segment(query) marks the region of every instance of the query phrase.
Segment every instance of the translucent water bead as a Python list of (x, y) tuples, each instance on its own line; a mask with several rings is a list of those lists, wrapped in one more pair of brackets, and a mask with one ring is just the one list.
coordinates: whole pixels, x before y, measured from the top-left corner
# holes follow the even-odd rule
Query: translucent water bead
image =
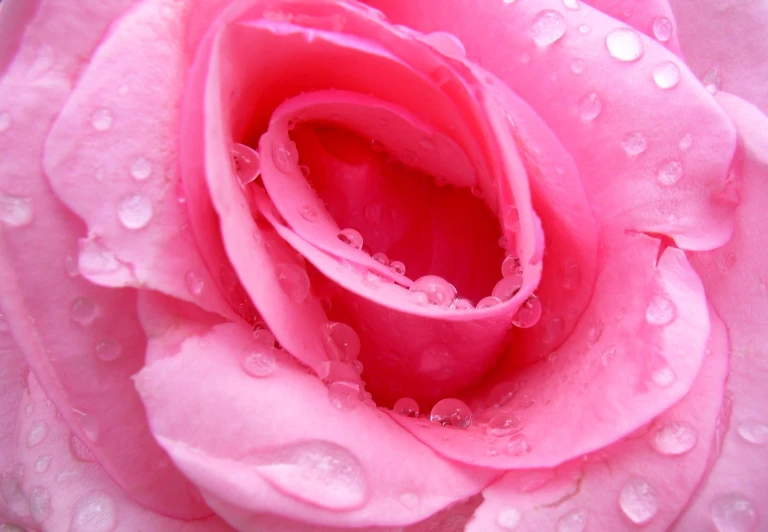
[(430, 421), (441, 424), (443, 426), (447, 426), (465, 429), (470, 425), (472, 417), (471, 410), (467, 404), (455, 398), (448, 398), (440, 401), (432, 408), (430, 415)]
[(441, 277), (433, 275), (429, 275), (418, 278), (410, 287), (409, 291), (414, 294), (424, 294), (428, 303), (442, 307), (450, 307), (453, 303), (457, 296), (456, 288), (450, 283)]
[(531, 327), (537, 323), (541, 317), (542, 311), (541, 303), (537, 297), (531, 296), (522, 304), (512, 321), (513, 325), (520, 328), (527, 328)]
[(363, 238), (361, 234), (356, 230), (351, 228), (347, 228), (342, 230), (338, 233), (338, 237), (341, 241), (358, 250), (362, 249), (363, 245)]

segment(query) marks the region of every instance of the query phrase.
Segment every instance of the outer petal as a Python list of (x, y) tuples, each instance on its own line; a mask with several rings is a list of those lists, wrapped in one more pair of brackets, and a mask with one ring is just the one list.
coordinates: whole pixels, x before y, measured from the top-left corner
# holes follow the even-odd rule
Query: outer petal
[(728, 325), (731, 341), (730, 371), (726, 391), (727, 411), (723, 426), (729, 430), (717, 447), (718, 459), (693, 503), (678, 523), (676, 529), (681, 532), (711, 527), (713, 522), (719, 530), (762, 530), (768, 521), (765, 511), (768, 505), (768, 395), (765, 384), (768, 373), (766, 350), (768, 335), (765, 324), (768, 320), (768, 250), (764, 244), (768, 225), (765, 209), (768, 198), (768, 119), (756, 107), (728, 94), (719, 93), (718, 100), (734, 122), (739, 132), (743, 152), (742, 181), (742, 203), (737, 212), (736, 229), (733, 240), (722, 248), (712, 252), (693, 255), (690, 260), (702, 278), (711, 301)]

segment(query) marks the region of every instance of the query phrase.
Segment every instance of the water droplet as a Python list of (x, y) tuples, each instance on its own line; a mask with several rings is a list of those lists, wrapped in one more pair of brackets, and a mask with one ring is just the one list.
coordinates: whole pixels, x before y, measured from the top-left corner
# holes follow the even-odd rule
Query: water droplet
[(517, 529), (522, 519), (522, 515), (520, 511), (514, 508), (509, 507), (501, 509), (497, 516), (496, 522), (499, 527), (505, 530), (513, 531)]
[(556, 528), (557, 532), (582, 532), (586, 529), (587, 519), (587, 510), (577, 509), (571, 511), (560, 518), (557, 522)]
[(240, 185), (243, 186), (255, 181), (260, 175), (260, 158), (258, 152), (246, 145), (235, 143), (231, 149), (231, 154), (235, 172), (238, 178)]
[(28, 224), (32, 221), (33, 217), (32, 201), (28, 198), (17, 197), (0, 192), (0, 221), (11, 227), (20, 227)]
[(671, 38), (673, 31), (673, 25), (670, 19), (663, 17), (658, 17), (653, 21), (652, 31), (656, 39), (661, 42), (667, 42)]
[(302, 218), (310, 222), (316, 220), (317, 216), (317, 212), (314, 207), (308, 205), (304, 205), (299, 208), (299, 213)]
[(269, 329), (258, 326), (254, 329), (252, 335), (253, 343), (256, 345), (263, 346), (269, 348), (274, 347), (276, 339), (273, 333)]
[(450, 283), (441, 277), (433, 275), (426, 275), (416, 280), (408, 290), (412, 293), (418, 293), (425, 294), (429, 303), (436, 306), (448, 308), (452, 305), (457, 296), (456, 288)]
[(298, 166), (298, 153), (294, 142), (290, 141), (286, 144), (281, 141), (275, 141), (272, 146), (271, 154), (276, 168), (283, 173), (289, 173)]
[(555, 42), (564, 36), (567, 28), (566, 23), (562, 15), (558, 12), (554, 10), (544, 10), (535, 15), (533, 19), (530, 33), (535, 43), (539, 46), (546, 46)]
[(757, 529), (758, 519), (758, 512), (753, 503), (741, 495), (736, 493), (729, 493), (716, 497), (710, 505), (710, 513), (714, 524), (718, 532), (752, 532)]
[(328, 390), (328, 396), (331, 403), (334, 407), (340, 410), (350, 410), (355, 408), (360, 402), (360, 385), (356, 383), (340, 380), (330, 383)]
[(115, 517), (115, 504), (111, 497), (104, 493), (100, 492), (91, 492), (79, 501), (74, 510), (70, 526), (70, 532), (110, 532), (114, 529), (116, 524)]
[(638, 131), (634, 131), (626, 134), (622, 140), (621, 145), (626, 154), (631, 157), (636, 156), (646, 151), (647, 147), (647, 140), (644, 134)]
[(671, 61), (667, 61), (660, 64), (654, 68), (652, 75), (654, 81), (657, 86), (662, 89), (669, 89), (675, 87), (680, 82), (680, 71), (677, 65)]
[(267, 377), (273, 374), (277, 368), (277, 362), (272, 349), (264, 346), (249, 347), (245, 352), (241, 362), (241, 366), (246, 373), (253, 377)]
[(571, 63), (571, 70), (576, 74), (580, 74), (584, 72), (587, 66), (586, 60), (581, 59), (574, 59)]
[(689, 149), (691, 147), (692, 143), (692, 136), (689, 132), (688, 134), (684, 135), (679, 142), (678, 146), (681, 151), (685, 151)]
[(393, 411), (396, 413), (403, 416), (416, 418), (419, 414), (419, 406), (417, 402), (413, 399), (408, 397), (404, 397), (397, 400), (398, 401), (394, 404)]
[(522, 421), (520, 417), (516, 415), (502, 412), (492, 417), (488, 422), (486, 429), (486, 434), (493, 436), (505, 436), (510, 435), (522, 429)]
[(91, 116), (91, 123), (94, 129), (101, 131), (105, 131), (111, 128), (113, 121), (113, 116), (110, 110), (103, 108), (101, 108), (94, 111)]
[(653, 382), (659, 386), (665, 388), (673, 384), (676, 380), (676, 376), (672, 369), (666, 366), (664, 366), (654, 370), (651, 375)]
[(118, 209), (118, 216), (121, 223), (128, 229), (137, 230), (146, 226), (152, 218), (153, 214), (153, 209), (151, 201), (145, 196), (137, 193), (138, 194), (132, 194), (124, 198), (121, 202)]
[(681, 162), (676, 160), (671, 160), (661, 165), (658, 170), (656, 176), (659, 183), (665, 186), (673, 186), (679, 181), (683, 174), (683, 168)]
[(702, 79), (702, 83), (707, 91), (711, 94), (714, 94), (721, 90), (722, 86), (722, 79), (719, 68), (716, 67), (711, 69), (705, 73)]
[(580, 24), (578, 28), (579, 32), (585, 35), (591, 33), (592, 29), (588, 24)]
[(189, 270), (185, 275), (185, 282), (186, 286), (190, 293), (194, 296), (198, 296), (202, 293), (204, 286), (204, 281), (196, 272)]
[(397, 498), (400, 502), (405, 508), (412, 509), (416, 508), (418, 505), (420, 500), (419, 496), (415, 493), (411, 492), (407, 492), (402, 494)]
[(537, 297), (531, 296), (522, 304), (513, 318), (512, 323), (519, 328), (529, 328), (536, 324), (540, 319), (542, 312), (542, 307), (541, 303)]
[(402, 262), (398, 261), (391, 261), (389, 264), (389, 268), (396, 273), (401, 274), (401, 275), (405, 274), (406, 269), (404, 264)]
[(94, 302), (90, 299), (86, 297), (77, 297), (72, 303), (70, 309), (70, 316), (73, 321), (83, 326), (88, 326), (94, 321), (97, 316), (98, 310)]
[(622, 511), (633, 523), (640, 525), (649, 522), (657, 513), (659, 509), (659, 502), (656, 490), (644, 478), (638, 477), (633, 477), (628, 480), (621, 489), (619, 497), (619, 504)]
[(470, 310), (475, 308), (473, 304), (470, 300), (463, 298), (457, 298), (453, 304), (453, 308), (457, 310)]
[(380, 253), (375, 253), (372, 257), (373, 259), (387, 267), (390, 263), (389, 259), (386, 254), (379, 252)]
[(737, 431), (741, 438), (750, 443), (757, 445), (763, 445), (768, 444), (768, 426), (764, 423), (754, 420), (748, 420), (738, 425)]
[(644, 51), (642, 40), (635, 30), (627, 28), (621, 28), (611, 31), (606, 37), (606, 45), (610, 55), (616, 59), (626, 62), (636, 61), (643, 55)]
[(531, 445), (523, 434), (516, 434), (510, 438), (507, 447), (507, 452), (512, 456), (523, 456), (528, 454), (533, 450)]
[(13, 122), (11, 115), (6, 111), (2, 111), (4, 112), (0, 112), (0, 133), (7, 131), (11, 126)]
[(306, 165), (300, 165), (299, 168), (304, 178), (308, 178), (311, 172), (310, 168)]
[(152, 169), (152, 165), (150, 161), (143, 157), (140, 157), (134, 161), (131, 167), (130, 172), (133, 178), (139, 181), (145, 180), (151, 175)]
[(501, 270), (502, 276), (506, 278), (509, 277), (522, 277), (523, 273), (523, 269), (519, 258), (512, 256), (507, 256), (502, 263)]
[(674, 422), (659, 429), (654, 432), (650, 440), (652, 448), (661, 454), (666, 455), (680, 455), (689, 451), (696, 445), (698, 436), (696, 431), (688, 424), (681, 422)]
[(299, 499), (330, 509), (341, 510), (357, 508), (367, 500), (368, 490), (366, 475), (358, 459), (346, 449), (334, 443), (325, 441), (304, 441), (283, 446), (271, 454), (259, 453), (256, 459), (260, 462), (255, 466), (260, 475), (281, 491)]
[(110, 274), (118, 272), (123, 267), (111, 251), (106, 250), (99, 245), (96, 241), (81, 239), (79, 243), (78, 270), (87, 276), (92, 275), (98, 276)]
[(588, 122), (597, 118), (602, 111), (602, 102), (598, 95), (595, 92), (584, 95), (578, 102), (578, 110), (581, 121)]
[(432, 409), (430, 415), (430, 421), (441, 425), (465, 429), (470, 425), (472, 417), (472, 413), (469, 407), (463, 402), (457, 399), (451, 398), (446, 398), (436, 403)]
[(476, 308), (481, 309), (492, 307), (502, 303), (501, 299), (495, 296), (488, 296), (483, 298), (477, 303)]
[(578, 10), (580, 9), (580, 5), (578, 0), (562, 0), (563, 5), (568, 9), (573, 10)]
[(347, 228), (340, 231), (337, 236), (338, 236), (339, 240), (352, 247), (359, 250), (363, 248), (363, 238), (361, 234), (356, 230), (351, 228)]
[(109, 338), (102, 341), (95, 346), (95, 357), (99, 360), (106, 362), (110, 362), (119, 358), (122, 352), (122, 346), (118, 341), (112, 338)]
[(494, 287), (492, 291), (492, 295), (498, 298), (502, 301), (510, 300), (520, 289), (523, 283), (522, 276), (514, 275), (513, 276), (503, 277)]
[(659, 326), (664, 326), (669, 324), (675, 320), (676, 316), (676, 307), (674, 303), (664, 295), (656, 295), (651, 300), (646, 310), (646, 320), (650, 325)]
[(47, 471), (50, 465), (52, 458), (50, 455), (41, 455), (36, 459), (34, 467), (35, 472), (39, 473), (43, 473)]
[(604, 329), (604, 321), (598, 320), (595, 324), (588, 329), (587, 334), (587, 346), (591, 347), (598, 343), (603, 333)]
[(47, 488), (40, 486), (34, 486), (30, 492), (29, 503), (32, 517), (35, 522), (40, 523), (49, 518), (52, 512), (51, 495)]
[(48, 426), (46, 422), (41, 420), (39, 420), (32, 423), (28, 432), (26, 442), (28, 447), (32, 448), (44, 441), (48, 433)]
[(324, 338), (326, 350), (329, 356), (333, 360), (337, 360), (342, 362), (349, 363), (358, 358), (361, 348), (361, 342), (358, 334), (353, 328), (346, 324), (338, 322), (331, 322), (323, 326), (325, 334)]
[(520, 225), (519, 213), (517, 207), (511, 206), (506, 209), (504, 216), (504, 226), (507, 230), (515, 232), (519, 229)]
[(95, 458), (85, 443), (78, 437), (73, 435), (70, 440), (70, 450), (73, 457), (77, 460), (83, 462), (91, 462), (95, 461)]
[(498, 240), (497, 242), (499, 247), (503, 249), (506, 249), (508, 245), (508, 240), (506, 236), (501, 236)]
[(310, 290), (310, 281), (306, 271), (302, 268), (292, 263), (281, 263), (276, 266), (276, 275), (279, 283), (282, 289), (290, 299), (296, 303), (301, 303), (308, 297)]
[(421, 38), (440, 53), (449, 57), (462, 58), (466, 56), (466, 51), (464, 46), (460, 39), (451, 33), (437, 31), (425, 35)]

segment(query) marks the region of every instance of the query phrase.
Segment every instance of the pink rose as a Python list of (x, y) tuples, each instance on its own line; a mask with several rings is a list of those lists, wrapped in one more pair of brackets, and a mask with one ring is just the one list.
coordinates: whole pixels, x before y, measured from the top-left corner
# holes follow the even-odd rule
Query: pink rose
[(548, 531), (618, 530), (753, 531), (767, 527), (768, 433), (765, 348), (768, 317), (768, 228), (766, 50), (767, 7), (758, 2), (566, 0), (375, 0), (366, 5), (350, 0), (112, 0), (106, 1), (4, 0), (0, 5), (0, 353), (0, 529), (86, 532), (192, 530)]

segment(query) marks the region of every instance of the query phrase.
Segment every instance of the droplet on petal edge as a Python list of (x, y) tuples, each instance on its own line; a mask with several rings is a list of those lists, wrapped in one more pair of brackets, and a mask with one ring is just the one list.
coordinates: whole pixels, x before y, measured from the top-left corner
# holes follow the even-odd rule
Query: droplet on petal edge
[(540, 319), (542, 312), (542, 306), (540, 301), (536, 296), (531, 296), (522, 304), (513, 318), (512, 323), (519, 328), (528, 328), (534, 326)]
[(671, 38), (673, 31), (673, 25), (670, 19), (663, 17), (659, 17), (654, 20), (652, 28), (652, 31), (656, 39), (661, 42), (667, 42)]
[(538, 46), (546, 46), (551, 44), (562, 38), (565, 34), (567, 28), (565, 20), (560, 12), (553, 10), (544, 10), (534, 16), (530, 32), (532, 38)]
[(353, 328), (346, 324), (338, 322), (331, 322), (324, 325), (324, 330), (326, 337), (326, 349), (330, 358), (341, 362), (350, 363), (359, 357), (361, 346), (361, 342), (358, 334)]
[(276, 274), (278, 282), (283, 290), (290, 299), (296, 303), (302, 303), (309, 296), (310, 288), (310, 283), (308, 275), (304, 269), (294, 264), (288, 263), (281, 263), (276, 266)]
[(342, 410), (350, 410), (355, 408), (360, 402), (360, 385), (356, 383), (344, 381), (337, 381), (330, 383), (328, 389), (328, 396), (331, 403), (335, 408)]
[(261, 378), (270, 376), (277, 370), (277, 362), (272, 349), (264, 346), (255, 347), (247, 349), (242, 358), (241, 366), (246, 373), (251, 376)]
[(508, 507), (500, 510), (496, 520), (497, 525), (504, 530), (513, 531), (519, 527), (522, 519), (522, 515), (520, 511), (515, 508)]
[(363, 238), (361, 234), (356, 230), (351, 228), (347, 228), (341, 230), (338, 234), (339, 240), (352, 247), (359, 250), (363, 248)]
[(426, 296), (428, 303), (436, 306), (448, 308), (452, 305), (457, 296), (456, 288), (450, 283), (441, 277), (433, 275), (428, 275), (419, 278), (413, 283), (409, 289), (410, 293), (420, 293)]
[(595, 92), (584, 95), (578, 102), (578, 110), (580, 119), (584, 122), (590, 122), (596, 119), (602, 111), (602, 102), (599, 96)]
[(628, 480), (621, 489), (619, 496), (619, 504), (620, 508), (627, 518), (635, 524), (640, 525), (647, 523), (658, 513), (659, 507), (659, 500), (656, 490), (652, 487), (648, 481), (640, 477), (633, 477)]
[(652, 74), (653, 80), (658, 87), (665, 90), (673, 88), (678, 85), (680, 78), (680, 71), (678, 66), (672, 61), (666, 61), (655, 67)]
[(118, 209), (118, 216), (120, 221), (126, 229), (137, 230), (143, 228), (149, 223), (153, 216), (153, 209), (151, 201), (144, 195), (136, 193), (125, 197), (120, 203)]
[(610, 55), (616, 59), (623, 62), (630, 62), (638, 60), (643, 55), (644, 51), (642, 40), (635, 30), (627, 28), (620, 28), (612, 31), (606, 36), (606, 46)]
[(403, 397), (405, 398), (398, 399), (394, 405), (393, 410), (396, 413), (407, 417), (411, 417), (415, 418), (419, 416), (419, 407), (417, 402), (413, 398)]
[(696, 430), (688, 424), (680, 422), (676, 422), (664, 426), (653, 432), (651, 438), (651, 445), (659, 454), (671, 456), (681, 455), (690, 451), (696, 445), (698, 437)]
[(250, 147), (236, 142), (231, 148), (231, 152), (234, 168), (240, 184), (244, 186), (256, 180), (260, 174), (260, 158), (258, 153)]
[(447, 398), (436, 403), (430, 413), (430, 421), (437, 423), (443, 426), (448, 426), (458, 428), (465, 429), (470, 425), (472, 418), (472, 413), (468, 405), (460, 400), (452, 398)]

